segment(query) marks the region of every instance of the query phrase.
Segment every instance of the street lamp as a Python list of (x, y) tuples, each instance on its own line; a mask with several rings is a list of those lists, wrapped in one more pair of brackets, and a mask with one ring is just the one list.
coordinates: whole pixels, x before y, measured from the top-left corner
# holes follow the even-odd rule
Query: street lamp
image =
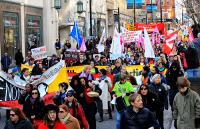
[(162, 24), (162, 0), (160, 0), (160, 18)]
[(77, 3), (77, 13), (81, 14), (83, 11), (83, 2), (79, 0)]

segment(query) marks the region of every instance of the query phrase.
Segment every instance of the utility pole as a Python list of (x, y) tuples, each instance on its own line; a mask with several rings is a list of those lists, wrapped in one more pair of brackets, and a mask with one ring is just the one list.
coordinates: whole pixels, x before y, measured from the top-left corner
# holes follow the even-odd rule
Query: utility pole
[(136, 22), (136, 15), (135, 17), (136, 13), (135, 10), (136, 12), (136, 7), (135, 0), (134, 1), (134, 26)]
[(118, 7), (118, 24), (119, 34), (120, 32), (120, 15), (119, 8), (119, 4)]
[(152, 19), (152, 24), (153, 22), (153, 7), (152, 0), (151, 1), (151, 7)]
[(92, 36), (92, 0), (89, 0), (89, 6), (90, 18), (90, 36)]
[(160, 21), (162, 24), (162, 0), (160, 0)]

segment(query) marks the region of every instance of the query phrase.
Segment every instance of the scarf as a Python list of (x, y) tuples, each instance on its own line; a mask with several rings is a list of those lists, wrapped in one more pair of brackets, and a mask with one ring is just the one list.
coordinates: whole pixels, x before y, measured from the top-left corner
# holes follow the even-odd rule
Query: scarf
[(66, 124), (70, 117), (70, 113), (69, 113), (64, 117), (66, 118), (61, 119), (62, 122)]
[(79, 77), (79, 78), (84, 77), (85, 77), (89, 80), (93, 80), (92, 75), (90, 74), (87, 75), (86, 73), (82, 72)]
[(30, 98), (31, 104), (34, 105), (34, 104), (36, 100), (37, 99), (35, 99), (31, 97)]

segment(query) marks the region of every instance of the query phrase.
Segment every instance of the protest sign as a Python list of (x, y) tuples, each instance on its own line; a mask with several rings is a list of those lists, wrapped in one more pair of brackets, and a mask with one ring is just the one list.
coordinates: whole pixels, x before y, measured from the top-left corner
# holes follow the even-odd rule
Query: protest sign
[(124, 43), (128, 43), (138, 41), (140, 40), (140, 35), (142, 35), (142, 31), (141, 30), (139, 31), (127, 31), (121, 35), (122, 38)]
[(64, 52), (64, 58), (65, 56), (64, 61), (65, 59), (66, 64), (72, 64), (78, 61), (79, 59), (79, 54), (80, 52), (79, 52), (68, 51)]
[(41, 47), (36, 48), (32, 49), (31, 48), (32, 56), (35, 60), (39, 60), (42, 59), (47, 58), (47, 55), (46, 46), (43, 46)]

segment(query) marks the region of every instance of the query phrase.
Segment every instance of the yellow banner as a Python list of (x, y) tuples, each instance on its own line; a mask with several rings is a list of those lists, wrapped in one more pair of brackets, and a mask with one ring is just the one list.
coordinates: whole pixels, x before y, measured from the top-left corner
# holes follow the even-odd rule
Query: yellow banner
[[(137, 72), (143, 71), (142, 70), (144, 66), (142, 65), (133, 65), (131, 66), (127, 66), (125, 67), (128, 73)], [(67, 67), (67, 72), (72, 73), (81, 73), (83, 70), (84, 66), (73, 66), (71, 67)], [(96, 66), (99, 70), (102, 69), (106, 69), (107, 66)], [(113, 66), (112, 68), (114, 68)]]

